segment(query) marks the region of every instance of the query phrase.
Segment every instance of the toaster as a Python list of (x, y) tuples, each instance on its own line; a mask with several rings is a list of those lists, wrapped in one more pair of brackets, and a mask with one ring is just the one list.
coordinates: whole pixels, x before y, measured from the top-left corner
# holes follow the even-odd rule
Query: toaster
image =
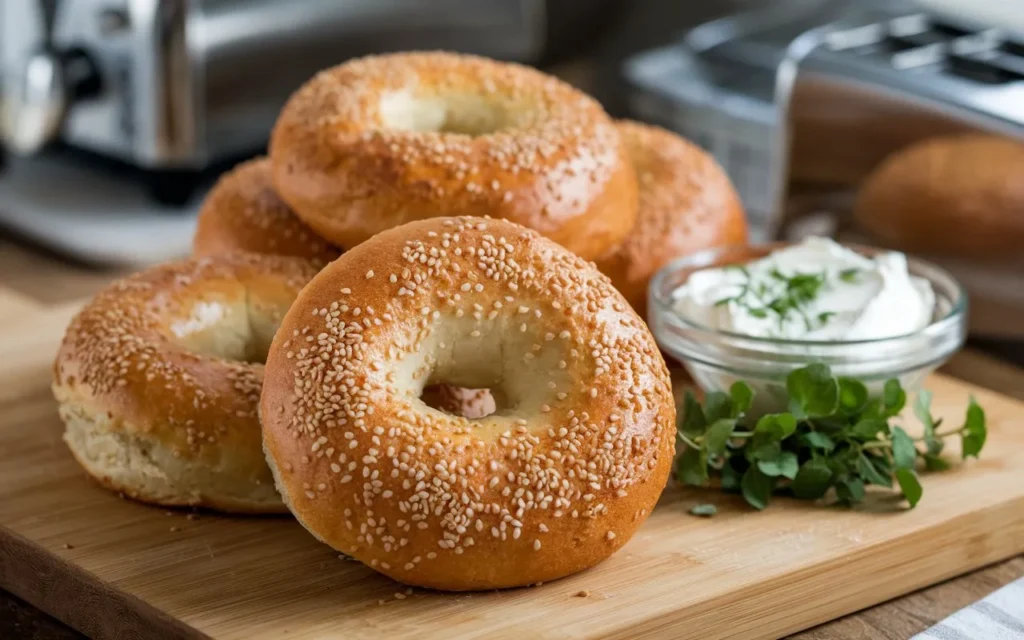
[(444, 48), (510, 60), (534, 61), (545, 44), (546, 3), (537, 0), (195, 0), (1, 0), (0, 5), (0, 70), (3, 74), (2, 131), (5, 149), (21, 155), (33, 155), (52, 141), (146, 170), (194, 171), (254, 153), (263, 147), (277, 114), (292, 91), (319, 70), (356, 55), (400, 49)]
[[(770, 239), (778, 233), (791, 186), (796, 183), (812, 183), (833, 188), (854, 186), (888, 154), (913, 142), (939, 134), (982, 131), (1024, 139), (1024, 35), (994, 22), (990, 14), (972, 11), (973, 3), (848, 0), (782, 0), (695, 27), (669, 46), (640, 53), (625, 62), (624, 73), (631, 89), (631, 109), (639, 116), (680, 132), (711, 150), (732, 177), (749, 212), (755, 239)], [(1003, 7), (1020, 12), (1020, 2), (1004, 2)], [(957, 6), (958, 12), (942, 11), (942, 6)]]

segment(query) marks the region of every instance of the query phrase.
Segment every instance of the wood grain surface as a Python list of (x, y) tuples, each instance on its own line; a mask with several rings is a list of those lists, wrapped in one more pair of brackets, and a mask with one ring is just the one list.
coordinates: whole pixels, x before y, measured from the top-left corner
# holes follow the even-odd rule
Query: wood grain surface
[[(418, 590), (406, 596), (405, 588), (331, 552), (287, 518), (226, 518), (207, 513), (168, 512), (115, 497), (86, 480), (60, 441), (61, 428), (47, 384), (50, 359), (73, 304), (0, 326), (0, 359), (7, 364), (0, 379), (0, 585), (93, 637), (184, 637), (257, 638), (386, 637), (442, 634), (446, 637), (672, 637), (731, 638), (775, 637), (807, 628), (1021, 552), (1024, 545), (1024, 407), (1016, 401), (939, 376), (931, 381), (937, 413), (959, 419), (969, 392), (975, 392), (989, 412), (991, 439), (984, 458), (950, 472), (927, 477), (922, 505), (910, 512), (889, 494), (876, 494), (863, 510), (851, 511), (780, 501), (765, 513), (750, 512), (733, 497), (705, 491), (670, 489), (649, 521), (624, 549), (594, 570), (535, 588), (458, 596)], [(720, 515), (708, 520), (687, 516), (687, 507), (706, 500), (720, 505)]]

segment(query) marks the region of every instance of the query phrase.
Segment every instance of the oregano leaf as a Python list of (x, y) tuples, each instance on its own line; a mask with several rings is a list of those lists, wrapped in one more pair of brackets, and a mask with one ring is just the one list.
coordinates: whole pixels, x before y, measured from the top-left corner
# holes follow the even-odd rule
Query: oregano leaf
[(835, 449), (836, 444), (827, 434), (816, 431), (811, 431), (801, 435), (802, 441), (808, 446), (826, 453), (830, 452)]
[(791, 411), (803, 416), (814, 417), (828, 416), (835, 412), (838, 402), (838, 385), (829, 368), (825, 365), (816, 363), (793, 371), (787, 376), (787, 390), (789, 394)]
[(822, 457), (805, 462), (800, 468), (793, 481), (791, 488), (796, 497), (806, 499), (817, 499), (823, 497), (830, 487), (833, 474), (826, 461)]
[(742, 381), (736, 381), (731, 385), (729, 393), (732, 401), (734, 413), (732, 417), (737, 418), (749, 411), (754, 397), (754, 391), (748, 384)]
[(705, 433), (703, 441), (703, 448), (708, 455), (717, 456), (721, 455), (725, 452), (726, 446), (736, 426), (736, 420), (727, 418), (717, 420), (709, 426)]
[(906, 394), (901, 385), (898, 379), (893, 378), (886, 381), (883, 390), (883, 399), (884, 417), (889, 418), (899, 415), (905, 405), (906, 399)]
[(892, 427), (892, 447), (894, 463), (897, 469), (912, 469), (915, 463), (917, 455), (917, 451), (912, 440), (901, 427)]
[(864, 499), (865, 493), (865, 487), (863, 481), (858, 478), (847, 478), (836, 483), (836, 496), (840, 501), (848, 504), (852, 504), (860, 502)]
[(984, 411), (977, 403), (973, 396), (970, 396), (962, 438), (962, 458), (973, 457), (977, 458), (983, 448), (987, 438), (986, 420)]
[(922, 497), (923, 489), (917, 476), (913, 470), (904, 468), (898, 468), (895, 473), (900, 489), (912, 508), (916, 506)]
[(691, 438), (696, 438), (703, 434), (707, 425), (707, 421), (700, 403), (692, 391), (687, 389), (684, 395), (683, 409), (681, 413), (681, 423), (679, 427), (680, 431), (685, 435)]
[(847, 415), (854, 415), (860, 413), (866, 405), (868, 400), (868, 389), (863, 383), (855, 379), (845, 377), (841, 377), (837, 379), (839, 395), (839, 407), (842, 412)]
[(764, 474), (755, 466), (751, 466), (745, 473), (741, 482), (741, 488), (744, 498), (750, 505), (759, 510), (763, 509), (768, 505), (775, 483), (774, 479)]
[(892, 487), (892, 479), (890, 474), (881, 472), (872, 460), (868, 458), (865, 454), (861, 453), (858, 458), (857, 463), (857, 470), (860, 476), (868, 483), (880, 486), (888, 487)]
[(718, 420), (730, 418), (733, 416), (733, 405), (732, 400), (728, 394), (720, 391), (711, 391), (706, 394), (704, 405), (704, 414), (708, 425), (712, 424)]

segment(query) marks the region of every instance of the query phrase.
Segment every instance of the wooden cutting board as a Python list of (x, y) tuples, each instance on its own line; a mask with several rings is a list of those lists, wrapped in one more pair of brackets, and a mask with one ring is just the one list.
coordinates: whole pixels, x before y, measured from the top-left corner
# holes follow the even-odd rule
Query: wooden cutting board
[[(99, 638), (127, 637), (277, 639), (401, 637), (573, 638), (590, 637), (756, 638), (775, 637), (809, 627), (1024, 551), (1024, 404), (941, 376), (931, 379), (937, 413), (959, 421), (969, 393), (974, 393), (987, 410), (991, 437), (983, 459), (925, 479), (925, 498), (911, 511), (889, 494), (878, 494), (862, 509), (850, 511), (779, 500), (761, 514), (748, 510), (735, 498), (710, 491), (670, 489), (641, 531), (617, 555), (590, 571), (535, 588), (457, 595), (407, 589), (354, 562), (344, 561), (287, 518), (235, 518), (158, 509), (116, 497), (86, 480), (67, 452), (48, 385), (50, 361), (73, 306), (0, 318), (0, 586), (87, 634)], [(694, 503), (711, 501), (719, 506), (719, 515), (703, 520), (685, 514)]]

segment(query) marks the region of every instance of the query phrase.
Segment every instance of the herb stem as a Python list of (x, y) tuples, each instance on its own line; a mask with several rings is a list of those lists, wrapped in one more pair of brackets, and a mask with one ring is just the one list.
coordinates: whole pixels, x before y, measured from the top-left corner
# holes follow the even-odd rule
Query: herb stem
[(695, 449), (700, 449), (700, 445), (687, 437), (687, 436), (680, 432), (676, 432), (680, 440), (689, 447)]
[[(963, 426), (955, 429), (944, 432), (939, 432), (937, 431), (933, 434), (932, 439), (942, 439), (961, 434), (964, 430)], [(927, 436), (919, 436), (921, 437), (912, 438), (913, 441), (918, 442), (923, 442), (929, 439)]]

